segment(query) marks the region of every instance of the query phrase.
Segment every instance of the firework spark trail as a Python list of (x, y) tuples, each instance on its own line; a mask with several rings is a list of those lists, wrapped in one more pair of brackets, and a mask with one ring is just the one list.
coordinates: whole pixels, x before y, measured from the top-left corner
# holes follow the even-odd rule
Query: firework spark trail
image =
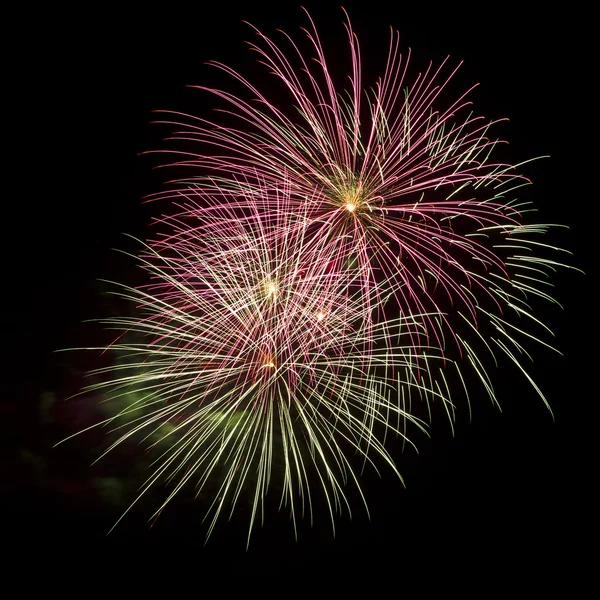
[(155, 484), (166, 479), (173, 487), (156, 514), (189, 483), (214, 498), (207, 515), (210, 533), (228, 505), (232, 514), (243, 493), (252, 497), (249, 535), (256, 520), (264, 518), (264, 499), (279, 474), (282, 504), (289, 508), (293, 524), (307, 511), (312, 519), (314, 491), (320, 487), (332, 517), (349, 504), (343, 485), (353, 481), (361, 495), (355, 454), (376, 467), (376, 457), (400, 476), (384, 444), (389, 431), (408, 442), (407, 423), (425, 431), (426, 422), (413, 414), (413, 397), (425, 402), (431, 419), (431, 402), (440, 403), (452, 427), (456, 409), (449, 380), (454, 377), (469, 407), (472, 376), (497, 405), (489, 368), (502, 354), (548, 402), (523, 365), (522, 357), (531, 358), (524, 343), (531, 340), (550, 347), (537, 332), (552, 333), (533, 313), (531, 297), (555, 302), (547, 290), (551, 273), (564, 264), (547, 256), (562, 251), (538, 240), (552, 225), (527, 223), (524, 216), (534, 209), (516, 194), (528, 181), (516, 166), (492, 160), (498, 140), (488, 137), (494, 123), (472, 114), (466, 91), (441, 109), (458, 66), (450, 70), (447, 59), (408, 82), (409, 58), (401, 57), (398, 34), (392, 31), (385, 72), (371, 92), (363, 92), (359, 43), (348, 19), (346, 24), (351, 60), (350, 89), (340, 91), (330, 72), (314, 23), (305, 32), (314, 55), (311, 61), (286, 33), (292, 56), (255, 29), (263, 45), (250, 46), (294, 100), (289, 107), (274, 104), (245, 78), (220, 62), (215, 65), (242, 85), (251, 96), (249, 101), (222, 90), (202, 88), (226, 103), (224, 121), (239, 122), (237, 126), (177, 113), (162, 121), (181, 128), (172, 135), (177, 143), (197, 142), (202, 151), (168, 151), (180, 156), (171, 166), (188, 168), (191, 176), (173, 181), (169, 189), (148, 198), (170, 202), (171, 214), (155, 220), (161, 232), (145, 246), (140, 261), (149, 274), (150, 283), (135, 290), (122, 285), (118, 294), (136, 303), (140, 316), (108, 319), (104, 323), (141, 339), (132, 343), (120, 335), (111, 348), (123, 356), (121, 365), (95, 372), (111, 378), (84, 391), (102, 391), (109, 399), (134, 398), (122, 412), (98, 425), (124, 430), (106, 452), (131, 438), (147, 440), (162, 450), (132, 506)]

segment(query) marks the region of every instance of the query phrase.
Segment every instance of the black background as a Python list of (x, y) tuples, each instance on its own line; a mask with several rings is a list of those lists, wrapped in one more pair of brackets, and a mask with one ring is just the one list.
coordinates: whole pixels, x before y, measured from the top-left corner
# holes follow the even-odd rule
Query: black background
[[(342, 516), (334, 540), (326, 513), (319, 515), (314, 527), (303, 526), (296, 544), (286, 514), (271, 516), (245, 551), (245, 531), (236, 523), (222, 527), (205, 548), (197, 511), (183, 501), (164, 513), (152, 530), (137, 512), (109, 537), (105, 535), (122, 507), (103, 500), (91, 481), (99, 477), (128, 477), (126, 455), (89, 469), (102, 441), (92, 437), (52, 449), (65, 434), (94, 421), (94, 406), (62, 401), (81, 386), (83, 372), (93, 364), (93, 356), (55, 354), (54, 350), (107, 341), (98, 326), (81, 323), (113, 310), (96, 279), (137, 282), (136, 265), (111, 249), (135, 250), (123, 233), (143, 238), (156, 205), (141, 205), (142, 196), (157, 190), (169, 174), (153, 168), (161, 161), (140, 152), (160, 148), (169, 130), (151, 124), (154, 109), (176, 109), (206, 116), (212, 107), (211, 98), (185, 86), (216, 81), (208, 60), (225, 61), (251, 78), (264, 76), (243, 42), (254, 37), (245, 19), (270, 36), (278, 28), (295, 35), (308, 21), (299, 6), (260, 3), (211, 5), (171, 2), (158, 6), (93, 4), (80, 8), (53, 6), (9, 19), (18, 33), (9, 68), (12, 77), (5, 128), (14, 134), (5, 203), (3, 278), (5, 282), (6, 383), (1, 416), (4, 520), (11, 540), (50, 561), (53, 547), (67, 549), (70, 557), (115, 554), (192, 557), (199, 564), (294, 565), (307, 564), (369, 568), (385, 565), (384, 581), (406, 572), (409, 565), (457, 564), (456, 577), (466, 580), (482, 568), (508, 576), (529, 572), (532, 581), (585, 571), (587, 538), (593, 534), (591, 486), (594, 471), (586, 425), (595, 399), (594, 369), (588, 348), (596, 337), (592, 286), (593, 228), (597, 190), (592, 151), (594, 119), (584, 12), (573, 7), (568, 14), (508, 4), (476, 9), (466, 5), (437, 6), (373, 1), (345, 3), (363, 49), (366, 73), (375, 77), (386, 56), (389, 25), (400, 31), (402, 48), (412, 47), (415, 70), (450, 54), (454, 62), (465, 61), (455, 82), (458, 91), (480, 81), (473, 95), (477, 112), (493, 118), (508, 117), (497, 133), (509, 142), (513, 162), (541, 155), (552, 156), (527, 168), (541, 221), (569, 225), (569, 233), (557, 233), (553, 241), (574, 251), (573, 264), (588, 274), (559, 273), (555, 294), (565, 311), (543, 308), (541, 316), (554, 328), (563, 358), (538, 349), (533, 372), (556, 414), (554, 421), (521, 377), (495, 373), (502, 414), (483, 397), (474, 399), (473, 423), (460, 413), (454, 439), (446, 425), (435, 426), (433, 440), (417, 440), (421, 455), (408, 453), (397, 462), (407, 484), (406, 491), (388, 475), (364, 479), (372, 516), (370, 523), (358, 507), (353, 522)], [(306, 3), (335, 65), (346, 67), (343, 14), (337, 3)]]

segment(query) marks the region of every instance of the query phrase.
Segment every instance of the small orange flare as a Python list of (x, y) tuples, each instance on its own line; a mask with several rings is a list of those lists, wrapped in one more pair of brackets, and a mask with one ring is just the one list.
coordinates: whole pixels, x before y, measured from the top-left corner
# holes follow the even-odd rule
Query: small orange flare
[(322, 321), (323, 320), (325, 316), (323, 312), (320, 311), (317, 315), (317, 319), (320, 321)]

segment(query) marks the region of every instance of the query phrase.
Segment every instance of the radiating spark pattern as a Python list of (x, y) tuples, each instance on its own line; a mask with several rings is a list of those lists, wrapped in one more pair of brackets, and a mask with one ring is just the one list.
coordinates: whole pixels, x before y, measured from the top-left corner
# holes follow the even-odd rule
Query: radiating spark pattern
[[(350, 480), (360, 489), (355, 454), (368, 464), (375, 455), (400, 475), (384, 444), (388, 431), (405, 438), (409, 421), (424, 431), (425, 423), (411, 412), (411, 397), (441, 404), (453, 424), (456, 408), (448, 381), (451, 370), (461, 386), (455, 393), (469, 401), (472, 375), (496, 403), (489, 366), (497, 362), (498, 352), (516, 366), (550, 407), (522, 364), (528, 339), (547, 345), (535, 331), (550, 331), (532, 314), (531, 297), (555, 302), (547, 291), (550, 274), (563, 264), (549, 257), (560, 250), (538, 240), (552, 226), (526, 222), (531, 207), (516, 194), (528, 181), (514, 165), (493, 161), (496, 140), (488, 136), (493, 123), (472, 114), (467, 92), (444, 104), (454, 72), (446, 61), (410, 79), (409, 60), (400, 54), (399, 35), (393, 31), (384, 73), (371, 91), (363, 92), (359, 44), (347, 19), (350, 66), (349, 87), (341, 90), (330, 72), (316, 28), (306, 31), (312, 55), (307, 55), (284, 33), (290, 53), (256, 30), (262, 44), (251, 46), (293, 101), (290, 107), (272, 101), (243, 77), (222, 63), (216, 65), (247, 88), (249, 100), (221, 90), (207, 89), (227, 105), (227, 124), (182, 114), (164, 121), (181, 127), (173, 139), (198, 143), (198, 153), (185, 152), (173, 166), (188, 168), (191, 175), (151, 198), (168, 200), (175, 209), (171, 216), (158, 219), (163, 234), (147, 244), (140, 258), (150, 281), (140, 289), (121, 288), (120, 294), (138, 303), (139, 316), (107, 320), (110, 325), (139, 335), (140, 343), (115, 342), (113, 348), (127, 355), (126, 366), (111, 370), (109, 380), (91, 387), (117, 399), (135, 388), (137, 401), (102, 425), (117, 424), (125, 430), (107, 451), (131, 437), (151, 438), (171, 425), (154, 445), (164, 448), (138, 498), (159, 481), (171, 481), (173, 489), (157, 513), (188, 483), (202, 492), (210, 481), (219, 480), (210, 515), (209, 535), (222, 512), (234, 510), (242, 493), (251, 495), (250, 533), (257, 518), (264, 519), (264, 500), (276, 474), (281, 476), (282, 504), (288, 505), (295, 528), (298, 516), (313, 512), (312, 495), (321, 489), (332, 519), (343, 505), (350, 509), (343, 487)], [(280, 471), (272, 467), (275, 459), (283, 461)]]
[[(250, 197), (278, 187), (283, 176), (288, 179), (294, 211), (309, 203), (316, 213), (312, 235), (328, 240), (329, 261), (338, 269), (352, 264), (379, 323), (390, 314), (425, 314), (428, 341), (448, 355), (455, 351), (470, 364), (495, 403), (493, 387), (479, 356), (480, 348), (491, 354), (498, 349), (522, 370), (518, 356), (525, 351), (517, 337), (539, 338), (509, 324), (510, 319), (526, 320), (541, 331), (547, 329), (532, 315), (531, 297), (554, 301), (546, 291), (552, 272), (565, 265), (549, 256), (564, 251), (541, 242), (538, 237), (557, 225), (528, 223), (525, 218), (535, 209), (517, 195), (530, 181), (518, 171), (521, 166), (494, 161), (494, 149), (502, 142), (489, 136), (495, 123), (473, 113), (468, 90), (444, 104), (453, 77), (460, 66), (449, 67), (449, 58), (411, 78), (409, 74), (410, 50), (406, 59), (400, 52), (399, 33), (392, 31), (385, 71), (374, 87), (363, 90), (359, 42), (347, 16), (346, 29), (350, 52), (349, 84), (341, 90), (331, 72), (316, 28), (309, 15), (311, 28), (305, 32), (311, 55), (284, 32), (281, 46), (254, 28), (260, 42), (250, 46), (281, 88), (272, 98), (292, 97), (291, 107), (272, 100), (247, 79), (222, 63), (213, 63), (247, 89), (249, 100), (222, 90), (200, 87), (223, 101), (230, 125), (179, 113), (169, 113), (175, 119), (159, 121), (180, 126), (172, 138), (197, 143), (201, 152), (186, 151), (174, 165), (192, 173), (173, 189), (156, 194), (153, 198), (172, 199), (184, 188), (198, 187), (218, 194), (236, 190)], [(387, 300), (384, 306), (375, 290), (381, 277), (386, 281)], [(482, 325), (494, 332), (488, 340), (479, 334)], [(263, 206), (268, 214), (276, 213), (277, 206)]]

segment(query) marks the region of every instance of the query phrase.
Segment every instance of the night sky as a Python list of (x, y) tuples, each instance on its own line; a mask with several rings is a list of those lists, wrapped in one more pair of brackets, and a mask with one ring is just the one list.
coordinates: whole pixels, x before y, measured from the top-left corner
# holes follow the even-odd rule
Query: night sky
[[(582, 149), (584, 121), (588, 119), (585, 36), (579, 27), (586, 15), (526, 11), (510, 3), (489, 14), (453, 6), (440, 9), (398, 2), (395, 8), (379, 1), (345, 3), (364, 52), (366, 74), (374, 79), (386, 58), (389, 25), (400, 31), (402, 48), (412, 47), (414, 69), (450, 55), (454, 62), (465, 61), (454, 84), (458, 92), (477, 82), (481, 84), (472, 97), (478, 114), (511, 119), (495, 132), (508, 142), (512, 162), (549, 154), (523, 171), (535, 182), (527, 193), (540, 209), (539, 222), (566, 224), (571, 230), (555, 233), (552, 241), (575, 252), (571, 263), (588, 273), (559, 272), (554, 293), (565, 311), (542, 305), (540, 315), (554, 330), (563, 358), (535, 346), (532, 373), (554, 408), (554, 423), (538, 397), (514, 371), (491, 373), (504, 411), (499, 412), (482, 393), (474, 401), (473, 423), (466, 412), (459, 413), (454, 439), (445, 421), (434, 423), (432, 440), (417, 438), (420, 456), (408, 451), (397, 459), (406, 490), (385, 471), (383, 479), (366, 474), (364, 484), (371, 511), (370, 523), (357, 503), (353, 521), (340, 517), (334, 541), (326, 513), (319, 514), (313, 528), (303, 524), (296, 544), (287, 514), (271, 513), (263, 530), (258, 529), (246, 554), (243, 515), (222, 526), (205, 548), (199, 509), (184, 496), (151, 527), (146, 521), (153, 505), (141, 505), (109, 538), (105, 534), (127, 504), (140, 452), (133, 447), (90, 467), (102, 446), (102, 435), (88, 435), (53, 450), (59, 439), (93, 422), (98, 413), (91, 400), (63, 400), (82, 386), (84, 371), (94, 366), (94, 353), (55, 354), (57, 349), (106, 343), (109, 336), (97, 325), (84, 322), (125, 308), (107, 297), (98, 278), (137, 284), (141, 275), (134, 262), (112, 249), (135, 252), (135, 246), (123, 233), (144, 239), (150, 220), (162, 207), (140, 203), (144, 195), (158, 190), (168, 177), (157, 156), (139, 153), (163, 147), (170, 129), (152, 124), (154, 109), (172, 109), (210, 117), (213, 99), (185, 86), (211, 84), (218, 81), (207, 60), (220, 60), (259, 80), (265, 75), (243, 42), (253, 36), (246, 19), (269, 35), (279, 28), (296, 36), (307, 23), (301, 8), (289, 2), (282, 8), (261, 3), (204, 5), (173, 2), (124, 9), (101, 4), (83, 9), (47, 8), (20, 22), (22, 69), (15, 68), (14, 109), (6, 125), (17, 129), (16, 161), (3, 231), (9, 236), (4, 256), (6, 347), (5, 383), (0, 415), (3, 517), (12, 543), (41, 552), (59, 544), (73, 552), (151, 551), (156, 556), (177, 550), (204, 563), (231, 559), (247, 565), (271, 564), (394, 565), (398, 573), (409, 564), (462, 563), (463, 576), (480, 564), (494, 564), (498, 574), (530, 573), (539, 560), (546, 572), (576, 572), (591, 523), (590, 481), (594, 472), (584, 424), (597, 393), (591, 393), (594, 372), (586, 348), (596, 336), (591, 281), (590, 234), (597, 186), (582, 174), (594, 168)], [(346, 67), (342, 11), (336, 2), (306, 3), (335, 65)]]

